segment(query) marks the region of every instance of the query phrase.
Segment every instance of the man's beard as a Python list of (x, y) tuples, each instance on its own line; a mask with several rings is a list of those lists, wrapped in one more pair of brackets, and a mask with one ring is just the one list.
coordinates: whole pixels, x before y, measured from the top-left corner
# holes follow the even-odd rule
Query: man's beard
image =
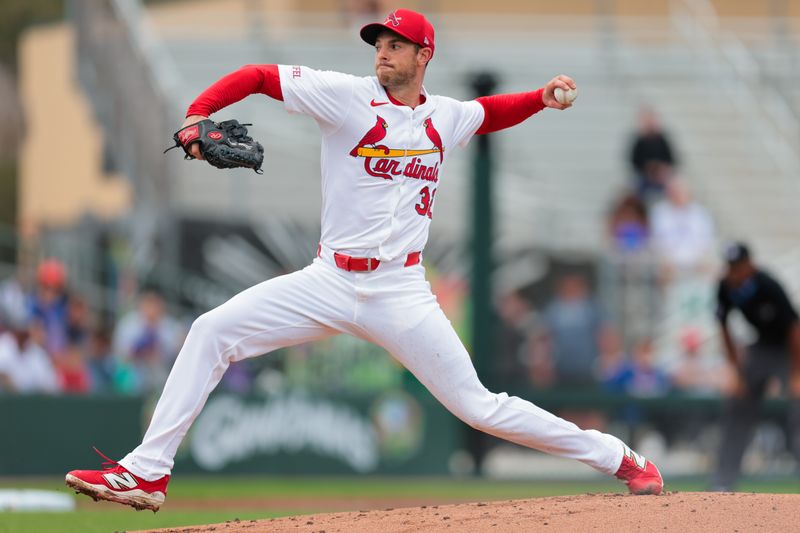
[(405, 86), (414, 79), (415, 73), (414, 67), (409, 67), (408, 69), (402, 70), (395, 68), (376, 70), (377, 76), (381, 85), (387, 88), (391, 88)]

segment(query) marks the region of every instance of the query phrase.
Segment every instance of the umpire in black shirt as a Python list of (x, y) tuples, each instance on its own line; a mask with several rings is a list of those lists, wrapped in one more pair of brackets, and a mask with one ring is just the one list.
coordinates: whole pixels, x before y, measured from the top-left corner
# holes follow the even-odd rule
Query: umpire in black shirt
[[(724, 410), (722, 422), (722, 439), (713, 486), (717, 490), (732, 490), (739, 475), (742, 457), (751, 438), (758, 414), (767, 386), (772, 378), (780, 378), (789, 396), (789, 442), (796, 458), (800, 461), (800, 322), (798, 314), (780, 284), (771, 276), (754, 265), (747, 246), (736, 242), (726, 249), (727, 270), (719, 284), (717, 300), (717, 317), (720, 323), (726, 356), (737, 377), (737, 385)], [(729, 312), (737, 308), (758, 333), (757, 341), (741, 352), (732, 339), (727, 323)]]

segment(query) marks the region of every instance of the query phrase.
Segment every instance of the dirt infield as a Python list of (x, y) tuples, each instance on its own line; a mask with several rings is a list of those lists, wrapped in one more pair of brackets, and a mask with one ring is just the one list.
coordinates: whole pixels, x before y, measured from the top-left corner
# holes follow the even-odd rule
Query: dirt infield
[(279, 533), (366, 533), (459, 532), (495, 532), (499, 533), (585, 531), (602, 533), (623, 531), (700, 533), (761, 531), (768, 532), (797, 531), (800, 512), (800, 494), (688, 493), (672, 492), (661, 496), (636, 496), (613, 494), (570, 496), (494, 502), (400, 508), (371, 511), (309, 515), (254, 521), (235, 521), (219, 524), (157, 530), (162, 533), (251, 533), (262, 532)]

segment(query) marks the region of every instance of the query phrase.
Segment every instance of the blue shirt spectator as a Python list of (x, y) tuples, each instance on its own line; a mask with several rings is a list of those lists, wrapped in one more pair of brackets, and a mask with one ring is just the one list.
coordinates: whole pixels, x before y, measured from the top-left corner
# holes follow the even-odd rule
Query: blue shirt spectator
[(57, 356), (65, 351), (68, 343), (67, 325), (68, 321), (68, 298), (65, 287), (66, 281), (66, 269), (60, 261), (53, 259), (49, 259), (42, 262), (37, 269), (37, 289), (30, 299), (29, 304), (30, 318), (41, 322), (45, 336), (44, 347), (52, 355)]
[(586, 279), (582, 275), (572, 274), (559, 279), (556, 297), (546, 308), (543, 314), (545, 345), (549, 347), (549, 358), (556, 384), (578, 386), (596, 383), (595, 368), (600, 352), (600, 340), (607, 325), (600, 307), (596, 301), (591, 297)]
[(637, 343), (631, 359), (624, 360), (615, 367), (611, 369), (603, 381), (605, 388), (611, 391), (618, 392), (640, 397), (649, 397), (663, 395), (670, 391), (671, 385), (669, 376), (654, 364), (652, 340), (646, 339)]

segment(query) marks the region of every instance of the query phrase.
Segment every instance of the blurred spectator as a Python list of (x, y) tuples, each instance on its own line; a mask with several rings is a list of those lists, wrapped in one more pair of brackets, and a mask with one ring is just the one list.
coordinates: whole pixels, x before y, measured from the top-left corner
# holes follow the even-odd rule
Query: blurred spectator
[[(0, 346), (0, 394), (7, 392), (15, 392), (15, 388), (11, 379), (11, 377), (7, 369), (8, 364), (2, 360), (4, 358), (2, 350), (2, 346)], [(0, 337), (0, 342), (2, 341), (2, 337)]]
[(30, 314), (29, 307), (28, 297), (18, 274), (3, 281), (0, 285), (0, 329), (10, 329), (10, 324), (14, 323), (19, 324), (26, 322)]
[(680, 334), (680, 353), (675, 366), (669, 372), (674, 388), (684, 393), (697, 396), (718, 396), (721, 392), (729, 390), (732, 377), (726, 367), (720, 365), (719, 361), (713, 359), (702, 353), (702, 342), (701, 333), (697, 328), (689, 327)]
[(66, 335), (68, 343), (86, 347), (88, 347), (91, 318), (90, 310), (86, 301), (83, 297), (72, 294), (67, 301), (66, 324)]
[(619, 198), (612, 207), (609, 217), (609, 233), (614, 251), (625, 254), (643, 251), (647, 248), (649, 239), (649, 230), (647, 209), (644, 203), (635, 194), (627, 193)]
[(91, 389), (91, 378), (89, 369), (85, 359), (84, 353), (80, 345), (70, 343), (62, 353), (56, 360), (56, 365), (61, 391), (68, 394), (87, 394)]
[(543, 328), (537, 348), (545, 350), (537, 355), (536, 368), (540, 371), (535, 376), (543, 385), (554, 379), (557, 384), (571, 386), (582, 386), (596, 383), (594, 371), (600, 352), (600, 343), (605, 330), (608, 326), (598, 304), (591, 295), (587, 280), (580, 274), (567, 274), (558, 281), (555, 299), (548, 304), (543, 314)]
[(652, 246), (655, 257), (660, 288), (659, 317), (677, 326), (675, 337), (669, 342), (678, 344), (677, 331), (682, 327), (687, 327), (708, 317), (708, 307), (713, 305), (713, 283), (711, 277), (713, 261), (709, 251), (714, 249), (715, 239), (712, 217), (705, 207), (692, 200), (686, 182), (674, 177), (667, 185), (665, 198), (657, 202), (651, 210), (651, 232)]
[(620, 333), (615, 327), (606, 327), (601, 333), (599, 341), (599, 347), (600, 357), (596, 366), (595, 371), (598, 382), (601, 382), (621, 365), (627, 357)]
[(638, 339), (653, 334), (653, 325), (659, 309), (658, 280), (650, 244), (650, 230), (648, 218), (648, 209), (644, 202), (633, 193), (628, 191), (618, 198), (613, 206), (608, 218), (611, 249), (603, 265), (602, 276), (605, 281), (603, 285), (607, 292), (603, 295), (619, 325), (624, 347), (628, 348)]
[(604, 378), (604, 384), (607, 389), (615, 392), (619, 392), (639, 397), (647, 397), (664, 395), (670, 390), (670, 382), (667, 374), (658, 368), (655, 364), (654, 349), (652, 340), (647, 338), (639, 341), (635, 346), (630, 360), (624, 360), (615, 368), (610, 369), (610, 373)]
[(66, 349), (68, 341), (67, 330), (67, 320), (68, 298), (65, 287), (67, 274), (63, 263), (55, 259), (47, 259), (40, 264), (37, 270), (37, 288), (30, 300), (30, 313), (32, 317), (40, 321), (44, 328), (45, 336), (44, 347), (52, 355), (58, 355)]
[(493, 358), (493, 372), (496, 383), (514, 383), (525, 379), (530, 358), (530, 351), (532, 347), (531, 337), (534, 330), (534, 312), (527, 300), (518, 291), (511, 291), (501, 296), (497, 304), (497, 311), (500, 319), (495, 337), (497, 341), (497, 357)]
[(14, 331), (0, 334), (0, 373), (3, 377), (0, 381), (0, 389), (4, 385), (13, 392), (22, 393), (56, 393), (59, 389), (58, 379), (50, 357), (43, 348), (44, 333), (41, 323), (35, 320), (25, 324), (18, 324)]
[(112, 339), (109, 328), (101, 326), (92, 332), (88, 345), (88, 355), (87, 366), (90, 378), (92, 392), (100, 394), (115, 392), (116, 388), (115, 384), (116, 380), (117, 370), (112, 351)]
[(691, 274), (710, 271), (712, 259), (708, 252), (713, 249), (715, 240), (713, 222), (707, 208), (692, 200), (686, 181), (675, 177), (666, 186), (666, 197), (653, 206), (650, 219), (652, 244), (658, 260), (668, 280), (684, 274)]
[(122, 317), (113, 336), (113, 352), (123, 365), (128, 365), (135, 370), (139, 392), (149, 392), (160, 389), (179, 350), (183, 335), (183, 331), (176, 320), (166, 314), (164, 301), (160, 294), (152, 290), (142, 292), (136, 309)]
[(661, 196), (673, 168), (678, 164), (669, 139), (662, 129), (657, 116), (652, 109), (644, 107), (639, 111), (638, 124), (638, 131), (631, 145), (629, 158), (636, 178), (636, 191), (638, 196), (648, 203)]
[(251, 392), (253, 388), (255, 378), (251, 369), (249, 360), (244, 360), (231, 363), (221, 381), (219, 387), (222, 390), (238, 394), (245, 394)]
[[(735, 374), (736, 385), (723, 413), (722, 424), (722, 437), (716, 471), (712, 483), (715, 490), (732, 491), (738, 478), (743, 454), (748, 444), (759, 415), (759, 409), (769, 386), (778, 379), (786, 387), (789, 399), (788, 425), (788, 440), (796, 459), (800, 462), (800, 318), (780, 283), (753, 263), (747, 245), (735, 242), (726, 249), (727, 270), (719, 283), (717, 310), (726, 356)], [(728, 326), (728, 316), (736, 308), (757, 332), (757, 341), (743, 350), (735, 343)]]

